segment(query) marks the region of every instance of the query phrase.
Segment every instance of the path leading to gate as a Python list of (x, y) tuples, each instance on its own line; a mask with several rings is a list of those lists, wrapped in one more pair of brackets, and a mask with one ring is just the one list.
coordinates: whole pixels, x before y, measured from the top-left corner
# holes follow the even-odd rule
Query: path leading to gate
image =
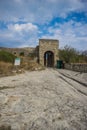
[(7, 126), (11, 125), (11, 129), (14, 130), (55, 130), (59, 129), (64, 130), (86, 130), (87, 128), (87, 79), (87, 74), (82, 74), (75, 72), (65, 70), (47, 69), (46, 70), (40, 71), (27, 72), (19, 75), (0, 78), (0, 126), (4, 125)]

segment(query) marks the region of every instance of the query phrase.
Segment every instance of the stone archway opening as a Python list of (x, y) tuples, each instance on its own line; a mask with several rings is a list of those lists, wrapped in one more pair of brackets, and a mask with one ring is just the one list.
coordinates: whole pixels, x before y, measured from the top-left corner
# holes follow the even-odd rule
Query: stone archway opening
[(44, 66), (49, 67), (54, 67), (54, 53), (51, 51), (46, 51), (44, 54)]

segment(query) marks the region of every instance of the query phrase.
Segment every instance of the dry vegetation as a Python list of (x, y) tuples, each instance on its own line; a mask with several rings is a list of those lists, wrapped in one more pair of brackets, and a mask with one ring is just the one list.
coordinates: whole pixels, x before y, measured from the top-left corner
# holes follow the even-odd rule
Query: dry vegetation
[(24, 69), (25, 70), (31, 70), (29, 71), (37, 70), (41, 70), (45, 68), (43, 67), (39, 64), (34, 61), (30, 60), (32, 61), (22, 62), (20, 68)]
[(12, 63), (8, 63), (1, 61), (0, 64), (0, 75), (7, 75), (11, 74), (11, 71), (13, 67)]
[(21, 56), (17, 56), (21, 59), (21, 63), (20, 66), (14, 66), (14, 63), (16, 57), (18, 57), (6, 51), (2, 51), (4, 50), (0, 51), (0, 76), (1, 76), (15, 75), (17, 73), (22, 73), (26, 70), (32, 71), (35, 70), (40, 70), (44, 69), (42, 66), (37, 63), (34, 59), (35, 57), (28, 56), (28, 57)]
[(22, 62), (20, 66), (15, 66), (11, 63), (9, 63), (1, 61), (0, 64), (0, 76), (5, 76), (14, 75), (20, 73), (22, 73), (27, 70), (32, 71), (36, 70), (35, 71), (37, 70), (41, 70), (45, 68), (43, 67), (37, 63), (33, 61), (26, 62)]

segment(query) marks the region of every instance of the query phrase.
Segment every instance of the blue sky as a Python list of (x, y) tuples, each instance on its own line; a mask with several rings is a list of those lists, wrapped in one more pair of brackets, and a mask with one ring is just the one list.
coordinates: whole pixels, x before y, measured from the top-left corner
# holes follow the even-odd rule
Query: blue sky
[(38, 45), (39, 39), (43, 38), (54, 39), (58, 39), (59, 41), (59, 47), (61, 48), (67, 45), (71, 46), (77, 49), (78, 50), (87, 50), (87, 0), (0, 0), (0, 46), (3, 47), (24, 47), (33, 46), (31, 47)]

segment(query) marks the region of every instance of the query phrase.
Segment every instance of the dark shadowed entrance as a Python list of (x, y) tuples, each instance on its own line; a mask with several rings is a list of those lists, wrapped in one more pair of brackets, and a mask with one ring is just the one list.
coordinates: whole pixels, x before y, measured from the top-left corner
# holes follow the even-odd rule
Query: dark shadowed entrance
[(54, 67), (54, 53), (52, 51), (48, 51), (44, 53), (44, 66), (50, 67)]

